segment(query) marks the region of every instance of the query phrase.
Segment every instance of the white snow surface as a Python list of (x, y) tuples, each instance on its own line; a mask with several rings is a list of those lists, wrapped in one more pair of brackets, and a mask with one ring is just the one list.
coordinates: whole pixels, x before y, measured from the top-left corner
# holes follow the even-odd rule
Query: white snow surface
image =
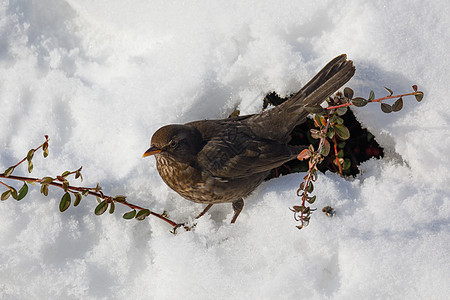
[[(52, 176), (83, 166), (84, 186), (94, 186), (98, 181), (108, 195), (126, 194), (130, 202), (161, 212), (165, 209), (173, 220), (189, 221), (204, 207), (185, 200), (165, 185), (157, 173), (154, 158), (141, 158), (155, 130), (165, 124), (224, 117), (238, 107), (243, 114), (260, 112), (264, 94), (274, 90), (283, 95), (296, 91), (333, 57), (346, 52), (358, 70), (349, 84), (358, 96), (366, 97), (372, 88), (378, 96), (385, 96), (384, 85), (398, 93), (411, 91), (414, 83), (426, 94), (421, 104), (407, 96), (402, 112), (386, 115), (374, 104), (355, 111), (360, 122), (370, 130), (386, 151), (386, 158), (363, 163), (361, 176), (348, 180), (331, 173), (321, 174), (315, 186), (317, 212), (313, 213), (310, 225), (299, 232), (288, 208), (299, 203), (296, 191), (304, 174), (293, 174), (265, 182), (246, 200), (244, 210), (234, 225), (230, 225), (231, 204), (217, 205), (199, 221), (195, 230), (172, 235), (168, 224), (151, 217), (142, 222), (121, 219), (127, 208), (118, 206), (113, 215), (94, 216), (95, 198), (84, 198), (79, 206), (60, 213), (58, 207), (63, 191), (51, 188), (47, 198), (31, 185), (29, 195), (19, 203), (11, 198), (0, 203), (0, 299), (448, 299), (450, 292), (450, 199), (450, 115), (447, 109), (450, 78), (450, 6), (448, 1), (364, 1), (348, 0), (236, 1), (0, 0), (0, 171), (17, 162), (32, 148), (42, 143), (44, 134), (50, 135), (50, 156), (44, 160), (40, 152), (35, 154), (33, 177)], [(335, 208), (337, 215), (330, 219), (319, 210), (328, 204)], [(20, 166), (14, 174), (27, 175), (26, 166)]]

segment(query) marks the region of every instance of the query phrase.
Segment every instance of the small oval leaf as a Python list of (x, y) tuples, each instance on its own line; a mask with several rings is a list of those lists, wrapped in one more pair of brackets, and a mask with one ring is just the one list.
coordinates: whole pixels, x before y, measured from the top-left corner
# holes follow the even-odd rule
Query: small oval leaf
[(28, 172), (31, 173), (33, 169), (33, 164), (31, 160), (29, 160), (28, 163)]
[(41, 184), (48, 184), (52, 182), (53, 182), (54, 179), (51, 177), (43, 177), (40, 181)]
[(3, 192), (1, 196), (1, 200), (3, 201), (8, 199), (9, 198), (11, 194), (11, 190), (6, 190), (8, 191)]
[(396, 100), (392, 106), (392, 110), (395, 112), (400, 111), (403, 107), (403, 101), (401, 96), (400, 98)]
[(350, 137), (350, 133), (347, 127), (341, 124), (337, 124), (333, 126), (334, 129), (336, 134), (340, 139), (345, 140), (349, 138)]
[(42, 184), (41, 187), (41, 193), (45, 195), (46, 196), (48, 196), (48, 184)]
[(320, 154), (325, 157), (328, 156), (329, 153), (331, 148), (330, 143), (325, 138), (324, 144), (321, 150)]
[(369, 102), (374, 100), (375, 99), (375, 95), (373, 90), (371, 90), (369, 96), (368, 100)]
[(368, 102), (369, 101), (365, 99), (360, 97), (359, 97), (352, 99), (353, 106), (354, 105), (358, 107), (362, 107), (365, 106)]
[(392, 106), (388, 104), (384, 103), (381, 103), (381, 110), (385, 113), (391, 113), (393, 110)]
[(69, 193), (67, 191), (62, 197), (60, 203), (59, 208), (61, 212), (62, 212), (66, 211), (69, 207), (71, 202), (71, 197)]
[(418, 102), (421, 102), (423, 98), (424, 94), (421, 92), (417, 92), (419, 93), (415, 94), (415, 97)]
[(19, 201), (23, 199), (26, 195), (28, 192), (28, 186), (25, 181), (25, 183), (21, 188), (18, 193), (17, 199), (15, 200)]
[(78, 206), (81, 201), (82, 197), (83, 196), (79, 193), (75, 193), (75, 198), (74, 207)]
[(120, 195), (116, 195), (118, 196), (114, 197), (114, 200), (118, 202), (125, 202), (126, 200), (126, 196)]
[(305, 149), (303, 150), (298, 154), (297, 159), (301, 161), (305, 159), (308, 159), (311, 155), (311, 153), (309, 149)]
[(110, 205), (109, 213), (112, 214), (114, 213), (115, 209), (115, 203), (113, 202), (111, 202)]
[(136, 213), (136, 210), (131, 210), (133, 211), (128, 212), (123, 215), (123, 218), (129, 220), (129, 219), (133, 219), (136, 215), (137, 211)]
[(347, 87), (345, 88), (344, 89), (344, 96), (350, 99), (352, 99), (354, 94), (353, 90), (351, 88)]
[(135, 218), (140, 221), (144, 220), (146, 217), (150, 215), (150, 210), (146, 209), (141, 209), (143, 210), (140, 210), (137, 214)]
[(31, 161), (34, 155), (35, 150), (33, 149), (29, 150), (29, 151), (27, 155), (27, 160), (30, 161)]
[(108, 204), (106, 200), (103, 200), (103, 201), (99, 203), (95, 209), (95, 215), (100, 215), (104, 213), (107, 209), (108, 208)]
[(14, 171), (14, 167), (10, 167), (6, 169), (4, 173), (5, 178), (6, 177), (9, 177), (13, 172)]

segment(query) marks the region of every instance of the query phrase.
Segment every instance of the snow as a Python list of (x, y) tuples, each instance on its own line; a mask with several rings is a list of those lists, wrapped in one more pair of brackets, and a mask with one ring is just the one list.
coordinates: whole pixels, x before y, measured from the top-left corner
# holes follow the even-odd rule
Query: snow
[[(39, 188), (30, 186), (30, 194), (20, 202), (10, 199), (0, 202), (0, 299), (300, 299), (447, 299), (449, 294), (450, 196), (450, 115), (446, 108), (449, 82), (450, 6), (447, 1), (261, 1), (173, 1), (1, 0), (0, 5), (0, 171), (17, 162), (33, 147), (42, 143), (44, 134), (50, 135), (49, 158), (36, 155), (34, 177), (54, 175), (83, 166), (84, 185), (93, 186), (98, 181), (108, 195), (126, 194), (130, 202), (161, 212), (165, 209), (173, 220), (188, 221), (204, 207), (185, 200), (165, 186), (156, 171), (154, 159), (141, 159), (153, 132), (163, 124), (224, 117), (238, 107), (242, 114), (259, 112), (264, 94), (273, 90), (285, 95), (297, 90), (333, 57), (346, 52), (358, 69), (350, 84), (357, 96), (367, 96), (372, 88), (381, 97), (384, 85), (399, 93), (410, 92), (414, 83), (426, 94), (421, 104), (407, 97), (402, 112), (386, 115), (374, 104), (356, 111), (357, 117), (386, 149), (386, 158), (363, 163), (361, 175), (351, 181), (330, 173), (320, 175), (316, 184), (317, 208), (309, 226), (299, 232), (288, 208), (299, 201), (295, 194), (303, 174), (294, 174), (265, 182), (246, 200), (244, 210), (234, 226), (229, 224), (232, 213), (230, 205), (216, 205), (198, 223), (195, 230), (172, 235), (168, 225), (153, 217), (141, 222), (121, 219), (126, 209), (118, 206), (115, 215), (94, 216), (95, 200), (86, 197), (78, 207), (59, 213), (60, 190), (51, 189), (48, 198), (40, 194)], [(327, 204), (335, 208), (337, 215), (330, 219), (319, 210)], [(27, 175), (25, 165), (14, 172)]]

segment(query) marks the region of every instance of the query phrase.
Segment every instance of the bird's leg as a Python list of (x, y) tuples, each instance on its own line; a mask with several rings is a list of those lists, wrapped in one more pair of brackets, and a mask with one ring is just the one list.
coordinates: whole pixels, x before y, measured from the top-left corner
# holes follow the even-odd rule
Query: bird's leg
[(196, 218), (197, 219), (203, 216), (213, 205), (214, 204), (208, 204), (205, 208)]
[(244, 204), (244, 202), (242, 198), (232, 203), (232, 205), (234, 212), (233, 219), (232, 217), (231, 223), (235, 223), (236, 220), (243, 208)]

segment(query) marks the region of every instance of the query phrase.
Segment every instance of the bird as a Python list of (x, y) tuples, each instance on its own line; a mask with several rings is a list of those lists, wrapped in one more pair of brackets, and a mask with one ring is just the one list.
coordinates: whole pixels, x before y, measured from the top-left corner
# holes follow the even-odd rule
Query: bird
[(185, 124), (172, 124), (161, 127), (152, 136), (149, 149), (144, 152), (143, 157), (154, 156), (159, 175), (168, 186), (184, 198), (191, 201), (207, 205), (197, 218), (205, 214), (215, 203), (231, 203), (234, 211), (231, 223), (235, 223), (244, 206), (244, 199), (252, 193), (268, 176), (272, 170), (295, 158), (305, 146), (292, 146), (288, 144), (294, 127), (305, 122), (309, 113), (306, 107), (318, 106), (351, 79), (355, 72), (352, 60), (347, 60), (346, 53), (333, 59), (302, 88), (285, 102), (273, 108), (259, 113), (223, 119), (193, 121)]

